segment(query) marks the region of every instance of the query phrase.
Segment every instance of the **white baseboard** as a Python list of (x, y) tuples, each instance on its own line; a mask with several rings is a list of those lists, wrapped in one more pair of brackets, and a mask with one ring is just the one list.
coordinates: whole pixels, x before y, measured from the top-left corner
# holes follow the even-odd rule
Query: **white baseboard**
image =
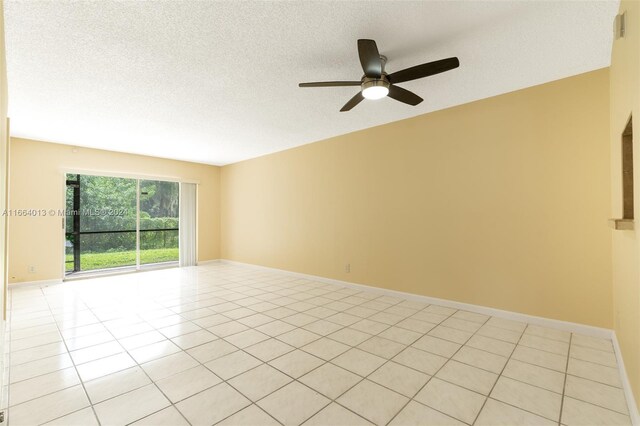
[(613, 343), (615, 353), (619, 367), (621, 378), (631, 420), (634, 426), (640, 426), (640, 417), (629, 380), (625, 369), (620, 347), (614, 330), (536, 316), (493, 308), (426, 296), (344, 281), (318, 276), (240, 262), (225, 259), (221, 259), (217, 262), (248, 267), (260, 270), (283, 273), (290, 276), (323, 282), (340, 286), (360, 289), (411, 300), (444, 306), (497, 317), (561, 330), (595, 337), (611, 339)]
[(220, 263), (221, 260), (219, 259), (210, 259), (212, 260), (207, 260), (199, 261), (195, 264), (198, 266), (205, 265), (207, 264)]
[(633, 425), (638, 426), (640, 425), (640, 414), (638, 409), (627, 373), (616, 333), (612, 332), (612, 340), (622, 383), (623, 388), (627, 402), (630, 417)]
[(52, 279), (48, 280), (42, 280), (30, 281), (10, 283), (8, 285), (8, 289), (35, 286), (43, 286), (54, 285), (63, 283), (63, 280), (59, 279)]

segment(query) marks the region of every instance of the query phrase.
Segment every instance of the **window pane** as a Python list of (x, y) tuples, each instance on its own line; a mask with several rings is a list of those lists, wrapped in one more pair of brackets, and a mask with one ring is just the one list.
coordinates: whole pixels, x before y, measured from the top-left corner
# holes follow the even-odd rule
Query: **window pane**
[(140, 180), (140, 263), (145, 264), (178, 261), (179, 255), (178, 247), (179, 207), (179, 184), (175, 182)]
[[(76, 175), (68, 174), (67, 179), (66, 215), (65, 268), (66, 272), (103, 269), (126, 266), (136, 266), (136, 197), (137, 181), (132, 179), (98, 176)], [(74, 197), (79, 196), (79, 206), (74, 211)], [(74, 261), (74, 250), (78, 256), (79, 266)]]
[(135, 231), (136, 227), (136, 180), (132, 179), (98, 176), (81, 175), (80, 180), (80, 201), (81, 211), (80, 232), (127, 230)]

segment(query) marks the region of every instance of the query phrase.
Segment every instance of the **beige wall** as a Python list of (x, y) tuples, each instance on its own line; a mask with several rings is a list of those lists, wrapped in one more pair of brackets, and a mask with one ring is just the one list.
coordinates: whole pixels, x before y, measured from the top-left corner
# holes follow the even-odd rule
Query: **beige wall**
[[(64, 171), (87, 171), (85, 172), (146, 175), (199, 182), (198, 195), (198, 261), (216, 259), (220, 257), (219, 238), (220, 229), (219, 210), (219, 168), (213, 166), (91, 149), (12, 138), (10, 156), (11, 166), (10, 209), (64, 209)], [(10, 242), (9, 274), (11, 282), (17, 282), (56, 279), (62, 278), (63, 234), (60, 217), (11, 217), (9, 222)], [(36, 267), (36, 273), (28, 273), (30, 264)]]
[[(611, 243), (607, 221), (609, 214), (609, 85), (607, 68), (532, 88), (369, 129), (221, 168), (221, 242), (223, 258), (415, 293), (603, 327), (612, 327)], [(345, 264), (351, 264), (351, 273), (345, 272)]]
[(640, 224), (636, 218), (640, 218), (640, 151), (638, 150), (640, 114), (640, 4), (636, 1), (623, 1), (619, 10), (626, 11), (628, 23), (625, 37), (614, 41), (610, 74), (611, 171), (612, 191), (612, 217), (622, 218), (621, 135), (629, 118), (633, 113), (634, 123), (634, 188), (636, 228), (634, 231), (612, 231), (614, 316), (615, 330), (621, 347), (627, 373), (633, 388), (636, 401), (640, 404), (640, 311), (639, 240)]

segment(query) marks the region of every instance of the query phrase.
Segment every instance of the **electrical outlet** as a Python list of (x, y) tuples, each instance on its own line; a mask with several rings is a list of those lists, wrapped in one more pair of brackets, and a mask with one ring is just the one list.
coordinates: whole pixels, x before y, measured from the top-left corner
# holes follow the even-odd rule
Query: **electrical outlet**
[(345, 271), (346, 273), (350, 273), (351, 269), (351, 268), (350, 264), (346, 264), (345, 267)]
[(36, 271), (36, 267), (34, 265), (30, 265), (28, 268), (28, 272), (31, 273), (35, 273)]

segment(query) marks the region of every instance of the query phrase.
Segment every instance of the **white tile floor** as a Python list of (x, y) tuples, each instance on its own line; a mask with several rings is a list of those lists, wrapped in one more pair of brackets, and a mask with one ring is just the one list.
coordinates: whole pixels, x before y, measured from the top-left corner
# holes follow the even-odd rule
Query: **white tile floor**
[(446, 425), (455, 424), (494, 425), (542, 424), (583, 425), (625, 425), (630, 423), (611, 341), (599, 339), (448, 308), (242, 267), (215, 263), (192, 268), (174, 269), (79, 281), (45, 287), (24, 287), (11, 290), (6, 350), (9, 368), (5, 391), (9, 425), (214, 425)]

